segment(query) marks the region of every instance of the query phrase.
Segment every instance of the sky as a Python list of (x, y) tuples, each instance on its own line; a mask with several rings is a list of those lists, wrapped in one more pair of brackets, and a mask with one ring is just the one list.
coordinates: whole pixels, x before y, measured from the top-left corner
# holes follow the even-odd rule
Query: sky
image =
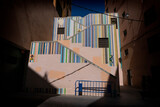
[[(86, 8), (101, 12), (102, 13), (104, 13), (105, 9), (105, 0), (72, 0), (72, 3), (75, 3), (73, 4), (79, 5)], [(71, 16), (82, 16), (82, 17), (90, 13), (96, 13), (85, 9), (80, 8), (73, 5), (72, 4), (71, 14)]]

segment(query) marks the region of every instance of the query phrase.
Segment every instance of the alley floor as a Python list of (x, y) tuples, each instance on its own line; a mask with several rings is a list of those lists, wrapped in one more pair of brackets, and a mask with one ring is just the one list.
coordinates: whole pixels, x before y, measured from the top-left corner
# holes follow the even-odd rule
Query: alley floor
[(2, 101), (3, 106), (8, 107), (8, 106), (23, 107), (99, 107), (104, 106), (102, 107), (121, 106), (136, 106), (160, 107), (160, 102), (159, 98), (152, 98), (146, 97), (143, 99), (140, 93), (140, 90), (130, 87), (122, 87), (121, 86), (120, 91), (121, 89), (120, 96), (116, 97), (105, 97), (87, 96), (76, 96), (62, 95), (62, 96), (47, 94), (40, 94), (36, 95), (30, 94), (21, 93), (13, 95), (7, 96), (9, 97), (4, 97)]
[(105, 107), (112, 106), (148, 106), (153, 107), (158, 106), (156, 107), (160, 106), (160, 102), (159, 104), (158, 99), (154, 99), (148, 98), (147, 97), (143, 99), (142, 98), (141, 93), (140, 95), (140, 90), (130, 87), (121, 87), (120, 97), (104, 97), (86, 96), (60, 96), (52, 97), (48, 99), (38, 106), (39, 107), (74, 107), (90, 107), (107, 106)]

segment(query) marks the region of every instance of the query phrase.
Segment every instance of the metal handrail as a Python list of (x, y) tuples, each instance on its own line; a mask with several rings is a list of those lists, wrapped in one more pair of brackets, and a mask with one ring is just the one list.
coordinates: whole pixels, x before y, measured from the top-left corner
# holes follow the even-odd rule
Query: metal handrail
[[(75, 83), (75, 95), (76, 97), (78, 91), (80, 94), (79, 88), (80, 87), (76, 85), (79, 84), (77, 85), (82, 84), (82, 88), (81, 86), (82, 90), (81, 93), (87, 93), (87, 95), (90, 94), (91, 96), (91, 93), (104, 93), (108, 91), (112, 94), (112, 90), (111, 87), (115, 88), (113, 83), (110, 81), (98, 81), (84, 80), (76, 80)], [(110, 85), (110, 87), (108, 89), (107, 91), (107, 87), (108, 86)], [(108, 85), (106, 86), (102, 86), (104, 85)]]

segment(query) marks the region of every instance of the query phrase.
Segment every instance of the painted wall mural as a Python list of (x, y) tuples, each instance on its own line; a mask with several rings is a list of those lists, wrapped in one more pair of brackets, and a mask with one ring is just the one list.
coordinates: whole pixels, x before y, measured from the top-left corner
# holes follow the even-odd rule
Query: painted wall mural
[[(74, 82), (79, 79), (80, 80), (106, 81), (109, 79), (109, 75), (115, 76), (117, 68), (119, 68), (119, 73), (122, 74), (121, 63), (117, 60), (121, 57), (120, 46), (119, 20), (116, 17), (116, 23), (112, 24), (111, 19), (119, 15), (116, 13), (109, 13), (108, 15), (102, 14), (90, 14), (84, 17), (76, 16), (78, 17), (58, 17), (54, 18), (53, 33), (52, 38), (53, 36), (53, 41), (34, 41), (31, 43), (30, 56), (29, 67), (37, 71), (36, 67), (41, 67), (43, 70), (37, 73), (42, 76), (47, 72), (49, 77), (49, 81), (52, 85), (56, 86), (58, 90), (57, 94), (74, 94)], [(120, 84), (123, 85), (123, 78), (121, 75), (120, 80)], [(100, 39), (104, 40), (100, 44)], [(52, 81), (59, 80), (53, 83)], [(86, 66), (86, 64), (91, 64), (89, 65)]]

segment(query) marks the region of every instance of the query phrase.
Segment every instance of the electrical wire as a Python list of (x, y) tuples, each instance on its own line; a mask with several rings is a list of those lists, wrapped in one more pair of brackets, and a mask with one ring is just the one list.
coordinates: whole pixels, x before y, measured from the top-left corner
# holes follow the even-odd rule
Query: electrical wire
[(107, 13), (102, 13), (98, 11), (87, 8), (73, 3), (71, 3), (72, 5), (83, 9), (91, 11), (97, 13), (106, 14), (104, 15), (110, 16), (121, 19), (127, 20), (141, 22), (145, 22), (143, 20), (133, 19), (121, 17), (118, 17), (114, 15), (110, 15)]

